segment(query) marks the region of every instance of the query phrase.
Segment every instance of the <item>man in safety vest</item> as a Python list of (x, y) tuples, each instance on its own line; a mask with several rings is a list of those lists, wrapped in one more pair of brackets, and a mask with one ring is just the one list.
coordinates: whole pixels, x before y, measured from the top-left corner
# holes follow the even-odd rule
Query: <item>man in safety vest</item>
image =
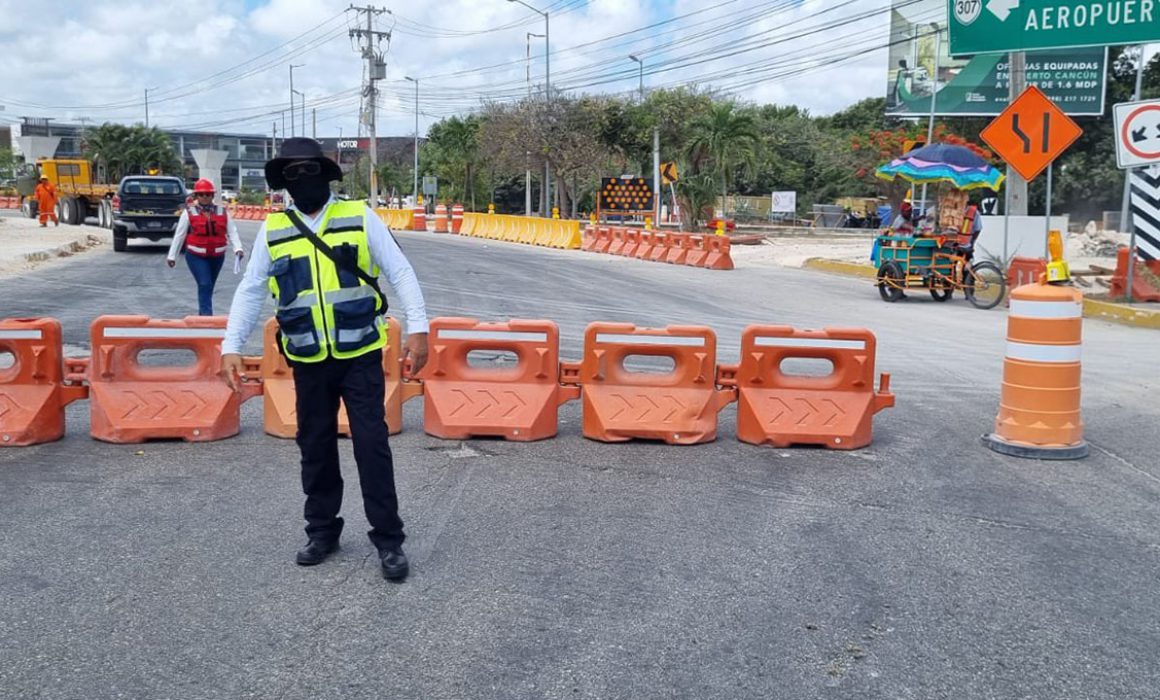
[(182, 213), (177, 224), (166, 262), (171, 269), (175, 266), (177, 253), (182, 250), (186, 255), (186, 262), (197, 284), (199, 315), (206, 316), (213, 315), (212, 306), (213, 292), (228, 249), (232, 247), (236, 256), (241, 259), (245, 255), (236, 226), (224, 206), (214, 204), (215, 187), (209, 179), (199, 179), (194, 186), (194, 203)]
[(36, 186), (34, 196), (38, 204), (38, 216), (40, 227), (47, 227), (47, 221), (50, 217), (55, 226), (59, 226), (59, 222), (55, 209), (57, 202), (57, 194), (54, 186), (47, 176), (42, 175), (38, 185)]
[(337, 549), (344, 521), (339, 515), (343, 488), (338, 459), (338, 411), (340, 398), (346, 405), (371, 542), (377, 549), (384, 578), (401, 582), (410, 570), (403, 550), (404, 532), (399, 513), (384, 405), (385, 383), (381, 359), (388, 339), (385, 300), (377, 286), (381, 268), (404, 307), (408, 334), (403, 353), (417, 373), (426, 362), (428, 322), (423, 297), (414, 271), (387, 227), (362, 201), (337, 201), (328, 184), (343, 177), (338, 165), (323, 154), (320, 144), (309, 137), (284, 140), (279, 155), (265, 165), (266, 180), (273, 190), (287, 189), (294, 202), (286, 211), (269, 213), (256, 239), (249, 265), (235, 294), (222, 347), (222, 373), (227, 383), (238, 391), (242, 369), (241, 349), (257, 322), (267, 289), (273, 295), (282, 351), (291, 366), (295, 382), (297, 420), (308, 544), (297, 553), (296, 562), (304, 566), (320, 564)]

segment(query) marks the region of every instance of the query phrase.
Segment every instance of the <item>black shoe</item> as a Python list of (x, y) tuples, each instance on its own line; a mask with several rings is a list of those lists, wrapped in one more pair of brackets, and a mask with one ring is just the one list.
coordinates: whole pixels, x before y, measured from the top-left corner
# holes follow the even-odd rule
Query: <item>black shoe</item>
[(301, 566), (312, 566), (317, 565), (323, 562), (333, 553), (339, 549), (339, 541), (325, 542), (317, 540), (310, 540), (304, 547), (297, 552), (296, 559), (296, 563)]
[(406, 556), (400, 546), (386, 550), (381, 553), (381, 563), (382, 575), (386, 580), (394, 582), (401, 582), (408, 576), (409, 570), (409, 564)]

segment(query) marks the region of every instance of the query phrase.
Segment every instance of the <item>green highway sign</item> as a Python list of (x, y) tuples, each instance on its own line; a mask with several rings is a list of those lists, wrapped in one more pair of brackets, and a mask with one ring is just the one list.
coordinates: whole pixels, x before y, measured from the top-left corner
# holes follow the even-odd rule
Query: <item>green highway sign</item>
[(950, 55), (962, 55), (1088, 46), (1127, 45), (1160, 41), (1160, 0), (948, 0)]

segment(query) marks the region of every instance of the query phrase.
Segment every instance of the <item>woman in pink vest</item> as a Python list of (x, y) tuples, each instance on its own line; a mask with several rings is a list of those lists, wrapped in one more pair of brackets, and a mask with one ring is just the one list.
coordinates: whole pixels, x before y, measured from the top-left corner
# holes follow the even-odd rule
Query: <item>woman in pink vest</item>
[(231, 246), (238, 258), (244, 257), (244, 251), (235, 224), (224, 207), (213, 203), (215, 191), (213, 183), (206, 179), (199, 179), (193, 187), (194, 203), (183, 212), (176, 227), (174, 237), (167, 258), (167, 263), (170, 268), (175, 266), (177, 253), (182, 250), (186, 255), (187, 264), (197, 283), (199, 314), (205, 316), (213, 315), (212, 306), (213, 291), (227, 251)]

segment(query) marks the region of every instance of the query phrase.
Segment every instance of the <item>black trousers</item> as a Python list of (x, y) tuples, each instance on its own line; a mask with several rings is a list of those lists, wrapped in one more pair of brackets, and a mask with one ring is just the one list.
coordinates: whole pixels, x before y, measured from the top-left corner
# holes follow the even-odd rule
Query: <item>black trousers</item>
[(298, 433), (296, 440), (301, 452), (301, 472), (305, 503), (306, 532), (309, 538), (324, 541), (337, 541), (345, 522), (339, 516), (343, 494), (338, 448), (338, 412), (340, 397), (345, 403), (351, 426), (353, 447), (367, 519), (373, 528), (367, 533), (380, 552), (402, 544), (405, 537), (402, 521), (399, 516), (392, 457), (384, 412), (385, 381), (382, 366), (382, 350), (377, 350), (352, 359), (329, 359), (316, 363), (290, 362), (295, 380)]

